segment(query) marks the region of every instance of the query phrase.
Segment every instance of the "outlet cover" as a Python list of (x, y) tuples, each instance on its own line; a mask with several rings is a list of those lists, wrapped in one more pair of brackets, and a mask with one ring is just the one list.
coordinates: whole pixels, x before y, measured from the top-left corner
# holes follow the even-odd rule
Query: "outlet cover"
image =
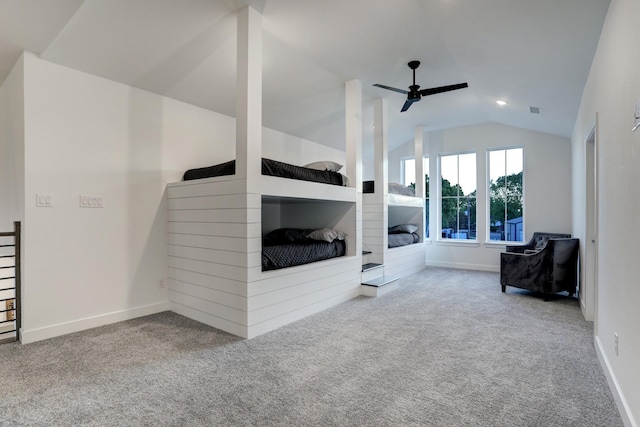
[(102, 196), (82, 195), (80, 197), (80, 208), (103, 208), (104, 201)]

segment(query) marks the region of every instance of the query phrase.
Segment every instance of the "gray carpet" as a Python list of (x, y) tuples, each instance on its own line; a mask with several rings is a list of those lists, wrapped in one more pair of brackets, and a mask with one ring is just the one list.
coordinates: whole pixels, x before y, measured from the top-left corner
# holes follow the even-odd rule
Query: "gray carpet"
[(561, 298), (548, 302), (512, 288), (502, 295), (497, 274), (443, 269), (429, 269), (402, 280), (400, 289), (379, 298), (360, 297), (252, 340), (243, 340), (168, 312), (27, 345), (7, 344), (0, 346), (0, 425), (71, 426), (399, 426), (623, 426), (593, 349), (592, 324), (583, 320), (576, 299)]

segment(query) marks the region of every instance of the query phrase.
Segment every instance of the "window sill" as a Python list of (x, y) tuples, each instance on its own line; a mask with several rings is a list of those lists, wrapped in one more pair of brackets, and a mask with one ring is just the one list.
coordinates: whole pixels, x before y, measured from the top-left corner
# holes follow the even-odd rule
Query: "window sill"
[(447, 246), (470, 247), (479, 247), (480, 243), (476, 240), (461, 240), (452, 239), (448, 240), (438, 240), (436, 241), (438, 245)]
[(509, 243), (504, 242), (500, 241), (501, 242), (495, 241), (487, 241), (483, 243), (483, 246), (488, 248), (504, 250)]

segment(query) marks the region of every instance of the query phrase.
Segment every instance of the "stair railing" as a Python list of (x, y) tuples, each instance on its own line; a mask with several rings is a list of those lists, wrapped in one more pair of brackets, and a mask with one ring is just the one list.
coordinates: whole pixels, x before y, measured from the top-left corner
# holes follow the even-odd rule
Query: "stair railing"
[[(10, 232), (0, 232), (0, 342), (15, 341), (19, 341), (19, 333), (21, 326), (21, 253), (20, 247), (21, 239), (21, 222), (14, 222), (14, 231)], [(10, 334), (14, 334), (14, 337), (1, 338)]]

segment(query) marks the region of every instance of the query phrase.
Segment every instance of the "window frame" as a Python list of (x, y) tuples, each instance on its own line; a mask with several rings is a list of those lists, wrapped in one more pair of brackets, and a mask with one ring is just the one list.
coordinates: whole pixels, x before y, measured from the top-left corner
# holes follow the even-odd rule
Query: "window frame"
[[(468, 150), (466, 151), (460, 151), (441, 153), (437, 155), (437, 181), (436, 185), (437, 193), (437, 241), (452, 244), (471, 244), (478, 245), (478, 220), (477, 216), (478, 200), (478, 152), (473, 150)], [(459, 156), (472, 154), (475, 156), (475, 171), (474, 175), (475, 181), (475, 188), (476, 194), (475, 198), (476, 210), (476, 218), (474, 223), (476, 234), (475, 238), (471, 239), (447, 238), (442, 238), (443, 228), (443, 214), (442, 209), (443, 205), (442, 186), (442, 157), (457, 156), (457, 172), (458, 186), (460, 178)], [(457, 199), (462, 198), (457, 195)], [(458, 224), (458, 230), (460, 229), (459, 224)]]
[(408, 184), (405, 184), (406, 180), (406, 163), (404, 163), (408, 160), (413, 160), (414, 162), (414, 176), (415, 174), (415, 156), (404, 156), (400, 158), (400, 172), (401, 182), (404, 186)]
[[(525, 201), (526, 187), (525, 183), (526, 179), (525, 166), (526, 152), (524, 145), (513, 145), (509, 146), (504, 146), (488, 148), (486, 154), (486, 226), (486, 243), (502, 245), (507, 244), (519, 244), (524, 243), (524, 237), (526, 234), (526, 214)], [(491, 240), (491, 165), (490, 156), (491, 152), (501, 151), (505, 151), (505, 175), (507, 172), (507, 164), (506, 151), (515, 149), (522, 149), (522, 236), (522, 240), (506, 240), (506, 234), (504, 240)]]

